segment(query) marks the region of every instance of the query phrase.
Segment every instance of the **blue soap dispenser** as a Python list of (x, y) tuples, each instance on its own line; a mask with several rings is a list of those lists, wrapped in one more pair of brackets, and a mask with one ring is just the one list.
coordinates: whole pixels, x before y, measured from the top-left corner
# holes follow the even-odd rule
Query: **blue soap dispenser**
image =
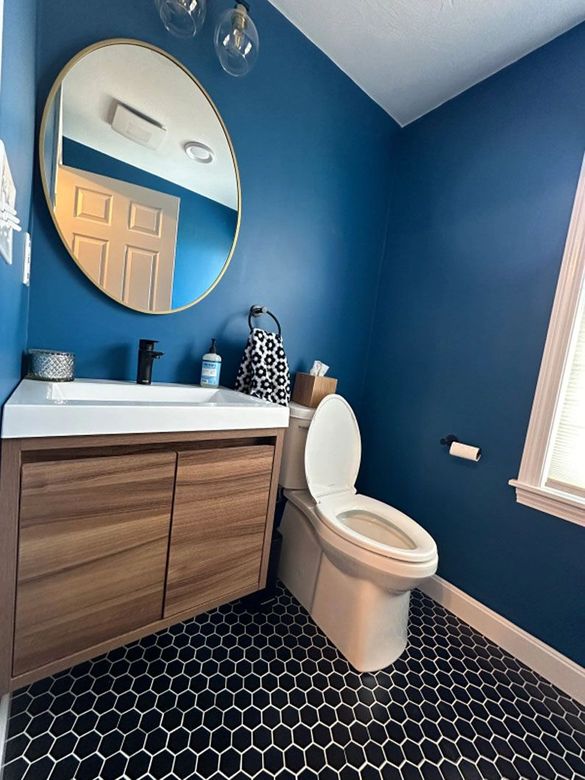
[(204, 354), (202, 358), (202, 363), (201, 378), (200, 385), (206, 387), (219, 387), (222, 357), (217, 352), (216, 339), (212, 338), (210, 347), (208, 353)]

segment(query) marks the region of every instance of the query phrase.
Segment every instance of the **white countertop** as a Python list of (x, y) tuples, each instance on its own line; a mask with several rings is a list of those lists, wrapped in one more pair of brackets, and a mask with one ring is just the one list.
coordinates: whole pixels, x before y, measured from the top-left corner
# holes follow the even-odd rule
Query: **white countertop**
[(287, 407), (265, 401), (225, 388), (209, 388), (187, 385), (156, 383), (144, 385), (121, 381), (78, 379), (72, 382), (47, 382), (23, 379), (4, 406), (1, 438), (16, 438), (140, 433), (236, 430), (289, 427), (289, 411)]

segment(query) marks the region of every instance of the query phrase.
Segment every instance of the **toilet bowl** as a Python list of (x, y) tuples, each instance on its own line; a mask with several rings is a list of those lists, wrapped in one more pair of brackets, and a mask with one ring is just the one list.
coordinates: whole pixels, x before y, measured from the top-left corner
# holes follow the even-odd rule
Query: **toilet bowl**
[(287, 501), (280, 527), (283, 537), (283, 546), (279, 568), (279, 577), (354, 668), (362, 672), (379, 670), (394, 662), (404, 650), (407, 642), (408, 610), (411, 590), (436, 572), (438, 560), (436, 544), (430, 535), (411, 518), (387, 504), (356, 492), (355, 485), (361, 458), (361, 442), (357, 421), (351, 407), (340, 395), (330, 395), (314, 410), (291, 403), (291, 425), (286, 436), (280, 480)]

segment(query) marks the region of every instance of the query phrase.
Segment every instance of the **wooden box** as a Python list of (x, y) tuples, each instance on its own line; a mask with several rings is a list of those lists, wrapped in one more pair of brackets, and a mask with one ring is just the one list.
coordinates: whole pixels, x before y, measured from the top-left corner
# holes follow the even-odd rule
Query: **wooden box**
[(320, 377), (301, 372), (296, 372), (295, 379), (292, 395), (292, 401), (312, 408), (316, 408), (324, 397), (328, 395), (336, 392), (337, 384), (337, 379), (328, 376)]

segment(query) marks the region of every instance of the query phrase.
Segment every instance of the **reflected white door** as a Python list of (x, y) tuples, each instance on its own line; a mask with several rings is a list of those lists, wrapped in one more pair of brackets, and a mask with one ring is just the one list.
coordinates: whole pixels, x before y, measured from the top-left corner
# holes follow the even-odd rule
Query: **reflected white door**
[(172, 293), (180, 199), (171, 195), (89, 172), (60, 165), (58, 172), (55, 214), (64, 238), (78, 262), (86, 272), (102, 289), (130, 306), (149, 311), (169, 311), (172, 307)]

